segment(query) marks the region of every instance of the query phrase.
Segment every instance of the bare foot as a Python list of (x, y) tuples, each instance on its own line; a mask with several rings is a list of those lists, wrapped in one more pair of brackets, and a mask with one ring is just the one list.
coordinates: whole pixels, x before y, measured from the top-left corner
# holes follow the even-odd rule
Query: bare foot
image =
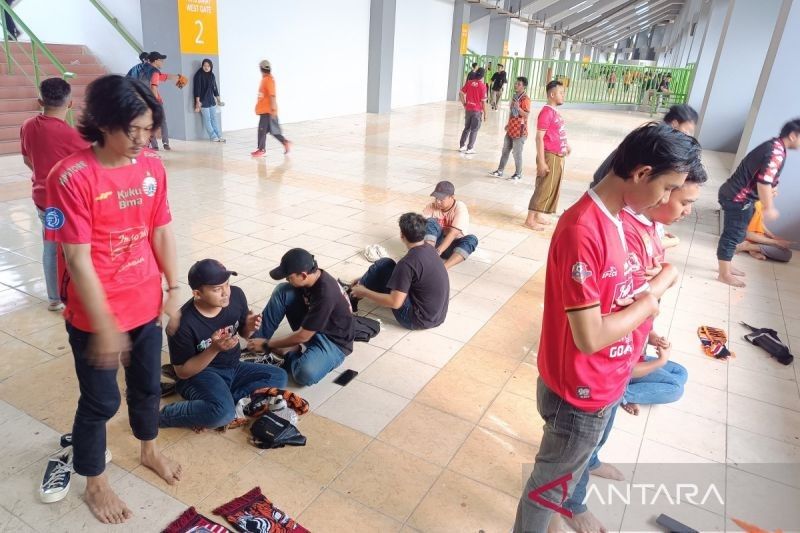
[(87, 486), (84, 494), (84, 498), (86, 503), (92, 512), (99, 521), (106, 524), (120, 524), (131, 518), (133, 514), (123, 501), (118, 497), (109, 484), (105, 474), (101, 474), (100, 476), (87, 478)]
[(536, 231), (542, 231), (547, 227), (539, 223), (530, 224), (526, 223), (522, 224), (529, 229)]
[(563, 521), (562, 516), (558, 513), (554, 513), (551, 515), (551, 519), (548, 525), (547, 533), (563, 533), (567, 531), (567, 528)]
[(753, 257), (759, 260), (766, 261), (767, 257), (762, 253), (758, 251), (749, 251), (748, 253)]
[(542, 225), (551, 225), (552, 223), (551, 219), (550, 218), (540, 217), (535, 217), (535, 222)]
[(182, 469), (181, 465), (165, 456), (159, 451), (153, 453), (141, 454), (141, 463), (152, 470), (171, 486), (181, 479)]
[(598, 467), (590, 471), (590, 474), (596, 476), (607, 479), (621, 481), (625, 479), (624, 475), (619, 469), (612, 465), (607, 463), (601, 463)]
[(733, 275), (726, 276), (718, 275), (718, 281), (725, 283), (734, 287), (744, 287), (747, 285), (743, 281)]
[(579, 514), (576, 514), (571, 518), (564, 517), (564, 521), (577, 533), (607, 533), (607, 529), (602, 524), (589, 510)]
[(621, 408), (625, 410), (627, 412), (635, 416), (638, 416), (639, 412), (639, 406), (636, 404), (632, 403), (629, 403), (621, 405)]
[(738, 276), (743, 277), (747, 274), (745, 272), (731, 265), (730, 270), (731, 274), (735, 276)]

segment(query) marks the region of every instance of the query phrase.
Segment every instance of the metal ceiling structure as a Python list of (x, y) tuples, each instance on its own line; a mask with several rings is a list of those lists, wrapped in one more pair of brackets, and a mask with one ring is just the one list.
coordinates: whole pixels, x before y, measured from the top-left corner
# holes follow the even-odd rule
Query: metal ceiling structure
[(493, 13), (516, 18), (531, 25), (539, 26), (579, 42), (597, 46), (611, 46), (653, 26), (672, 22), (683, 7), (687, 0), (466, 0), (474, 6), (482, 6), (483, 10), (473, 9), (470, 18), (472, 22)]

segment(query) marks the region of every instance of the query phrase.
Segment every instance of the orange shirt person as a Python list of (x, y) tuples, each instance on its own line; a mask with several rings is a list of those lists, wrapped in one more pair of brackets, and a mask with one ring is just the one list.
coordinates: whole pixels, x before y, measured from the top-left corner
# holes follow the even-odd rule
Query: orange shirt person
[(265, 155), (266, 136), (270, 132), (284, 147), (284, 153), (288, 154), (290, 150), (291, 144), (282, 134), (277, 114), (278, 110), (276, 99), (276, 94), (274, 78), (271, 73), (271, 63), (267, 60), (263, 60), (259, 63), (259, 67), (262, 77), (259, 87), (258, 96), (255, 108), (255, 112), (259, 117), (258, 135), (257, 138), (258, 145), (256, 150), (251, 153), (252, 157), (260, 158)]
[(763, 204), (758, 200), (754, 205), (754, 213), (747, 228), (746, 239), (736, 247), (736, 252), (747, 252), (753, 257), (760, 260), (765, 260), (769, 259), (781, 262), (790, 262), (792, 255), (792, 251), (789, 246), (793, 243), (774, 234), (764, 225), (763, 218)]

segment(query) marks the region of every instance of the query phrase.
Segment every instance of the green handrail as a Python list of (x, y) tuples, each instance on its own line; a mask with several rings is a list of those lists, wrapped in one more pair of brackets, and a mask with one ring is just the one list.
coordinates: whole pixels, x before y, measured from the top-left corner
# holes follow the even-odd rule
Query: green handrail
[(125, 28), (119, 20), (111, 14), (109, 10), (97, 0), (88, 0), (111, 24), (126, 41), (138, 54), (143, 52), (143, 47)]

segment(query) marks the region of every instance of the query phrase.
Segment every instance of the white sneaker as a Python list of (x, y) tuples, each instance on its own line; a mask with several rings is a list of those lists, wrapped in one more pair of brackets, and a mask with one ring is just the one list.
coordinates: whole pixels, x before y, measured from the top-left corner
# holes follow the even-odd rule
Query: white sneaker
[(503, 176), (503, 172), (499, 170), (496, 170), (489, 173), (490, 176), (498, 178), (502, 178)]
[(462, 146), (459, 148), (459, 152), (463, 152), (467, 151), (467, 150), (466, 146)]
[(510, 181), (515, 182), (519, 182), (522, 178), (522, 176), (516, 173), (507, 179)]
[(380, 245), (374, 244), (366, 247), (363, 253), (366, 260), (372, 263), (376, 262), (379, 259), (388, 257), (389, 255), (386, 249)]
[(464, 153), (469, 154), (475, 154), (476, 152), (477, 151), (473, 149), (469, 149)]
[(70, 485), (72, 469), (72, 447), (63, 449), (56, 455), (50, 458), (47, 465), (39, 491), (41, 501), (45, 503), (53, 503), (64, 499), (68, 494)]
[(50, 302), (48, 306), (48, 310), (52, 312), (57, 312), (62, 310), (66, 307), (65, 306), (62, 302), (59, 301), (55, 302)]

